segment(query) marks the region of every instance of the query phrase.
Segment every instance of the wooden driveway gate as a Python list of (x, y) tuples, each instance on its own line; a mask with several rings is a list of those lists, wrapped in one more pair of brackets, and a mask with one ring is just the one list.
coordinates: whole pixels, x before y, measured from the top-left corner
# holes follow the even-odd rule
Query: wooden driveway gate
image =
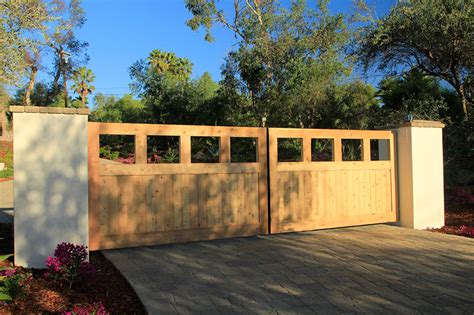
[[(396, 202), (394, 136), (391, 131), (370, 131), (233, 127), (98, 123), (89, 123), (89, 245), (91, 250), (105, 249), (254, 235), (397, 221)], [(100, 158), (100, 135), (132, 136), (134, 164), (123, 164)], [(150, 161), (149, 137), (175, 137), (180, 157), (172, 163), (154, 163)], [(217, 159), (208, 164), (196, 159), (192, 147), (194, 138), (211, 138), (218, 144), (215, 153)], [(251, 140), (254, 146), (254, 160), (234, 161), (234, 141), (243, 139)]]
[[(394, 149), (394, 139), (392, 131), (367, 131), (307, 129), (283, 129), (269, 128), (269, 134), (270, 204), (271, 233), (299, 231), (396, 221), (396, 203)], [(290, 141), (293, 145), (299, 141), (302, 153), (299, 158), (290, 157), (291, 161), (280, 161), (286, 159), (284, 141)]]
[[(98, 123), (89, 123), (89, 240), (91, 250), (138, 246), (262, 234), (268, 232), (267, 175), (267, 157), (266, 128), (198, 126)], [(99, 135), (123, 135), (134, 136), (135, 152), (135, 164), (101, 163), (99, 156)], [(168, 136), (179, 137), (179, 164), (147, 164), (147, 139), (151, 136)], [(191, 137), (212, 137), (219, 139), (218, 163), (192, 163), (191, 150)], [(231, 162), (231, 139), (244, 137), (256, 140), (256, 162), (236, 163)]]

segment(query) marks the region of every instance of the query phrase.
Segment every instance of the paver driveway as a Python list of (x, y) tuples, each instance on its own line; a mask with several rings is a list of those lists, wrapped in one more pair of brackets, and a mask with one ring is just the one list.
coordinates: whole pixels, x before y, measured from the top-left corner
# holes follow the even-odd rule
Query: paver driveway
[(131, 283), (150, 314), (165, 313), (263, 313), (267, 314), (278, 313), (437, 313), (474, 314), (474, 240), (466, 238), (412, 230), (386, 225), (369, 226), (309, 232), (181, 244), (105, 251), (105, 255), (111, 260)]

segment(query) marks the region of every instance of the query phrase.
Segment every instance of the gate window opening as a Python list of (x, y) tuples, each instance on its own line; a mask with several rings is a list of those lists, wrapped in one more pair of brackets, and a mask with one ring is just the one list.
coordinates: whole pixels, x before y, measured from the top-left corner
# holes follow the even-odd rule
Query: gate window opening
[(324, 138), (314, 138), (316, 139), (311, 139), (311, 160), (314, 161), (334, 161), (334, 139)]
[(342, 160), (345, 161), (362, 161), (362, 156), (363, 148), (362, 139), (343, 139), (341, 140), (342, 148)]
[(220, 147), (220, 137), (191, 137), (191, 163), (219, 163), (220, 159), (219, 155)]
[(374, 161), (386, 161), (390, 160), (390, 140), (388, 139), (372, 139), (370, 140), (371, 160)]
[(99, 140), (100, 146), (99, 153), (101, 161), (101, 164), (135, 164), (135, 135), (100, 135)]
[(303, 145), (303, 138), (277, 138), (278, 150), (278, 162), (301, 162), (303, 159), (302, 151)]
[(257, 162), (257, 150), (258, 138), (248, 137), (230, 137), (231, 147), (231, 163), (248, 163)]
[(180, 142), (180, 136), (147, 136), (147, 164), (176, 163), (180, 162), (179, 150)]

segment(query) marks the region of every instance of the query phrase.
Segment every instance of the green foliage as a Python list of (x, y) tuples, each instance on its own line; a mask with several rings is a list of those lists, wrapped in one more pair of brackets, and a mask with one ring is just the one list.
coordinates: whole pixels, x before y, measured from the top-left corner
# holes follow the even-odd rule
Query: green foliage
[[(292, 1), (288, 7), (281, 6), (274, 0), (258, 1), (235, 1), (234, 12), (227, 12), (218, 6), (217, 2), (212, 0), (187, 0), (186, 5), (193, 16), (187, 23), (193, 29), (206, 28), (206, 40), (212, 40), (211, 29), (214, 22), (220, 24), (233, 31), (238, 41), (238, 48), (229, 54), (222, 70), (223, 78), (219, 95), (221, 103), (229, 104), (233, 124), (242, 124), (242, 120), (249, 124), (279, 126), (318, 127), (325, 119), (332, 120), (326, 115), (332, 110), (328, 100), (332, 101), (340, 113), (345, 112), (354, 107), (358, 98), (371, 98), (364, 89), (352, 89), (353, 85), (340, 84), (350, 74), (352, 61), (345, 51), (355, 28), (352, 23), (358, 21), (360, 10), (349, 16), (341, 14), (330, 15), (326, 1), (318, 1), (315, 6), (309, 5), (304, 1)], [(346, 97), (340, 93), (349, 93), (350, 97)], [(369, 104), (374, 102), (373, 94)], [(331, 124), (343, 124), (343, 121)]]
[(73, 71), (72, 79), (74, 83), (71, 87), (80, 97), (82, 102), (82, 107), (86, 107), (87, 99), (88, 94), (92, 93), (96, 89), (91, 83), (94, 81), (95, 77), (91, 70), (84, 67), (80, 67)]
[(103, 158), (110, 160), (117, 160), (119, 157), (120, 153), (116, 151), (111, 151), (113, 150), (109, 148), (111, 147), (100, 147), (100, 157)]
[[(212, 79), (209, 73), (205, 73), (199, 78), (192, 80), (188, 79), (192, 68), (182, 67), (183, 64), (191, 66), (188, 60), (174, 55), (154, 50), (150, 55), (149, 61), (140, 60), (130, 67), (130, 75), (134, 81), (131, 85), (132, 90), (141, 97), (143, 104), (143, 111), (141, 117), (136, 117), (140, 122), (155, 123), (194, 124), (220, 124), (225, 116), (223, 109), (215, 100), (219, 86)], [(159, 54), (161, 61), (152, 62)]]
[(415, 68), (434, 77), (444, 80), (453, 87), (461, 101), (457, 110), (466, 116), (473, 104), (472, 94), (474, 87), (474, 44), (474, 2), (470, 0), (409, 0), (396, 2), (388, 14), (365, 28), (364, 35), (358, 44), (357, 55), (367, 68), (374, 65), (383, 70), (407, 71)]
[(5, 163), (5, 167), (4, 169), (0, 171), (0, 178), (9, 178), (13, 177), (14, 173), (13, 164), (13, 152), (12, 148), (8, 145), (4, 145), (3, 142), (0, 148), (0, 161), (1, 163)]
[(90, 121), (105, 122), (128, 122), (130, 123), (145, 122), (147, 117), (144, 111), (145, 110), (142, 101), (134, 99), (132, 95), (127, 94), (118, 99), (113, 96), (106, 96), (100, 93), (95, 96), (94, 101), (95, 105), (89, 117)]
[[(10, 302), (18, 296), (22, 294), (23, 286), (21, 282), (29, 276), (29, 274), (17, 270), (13, 267), (1, 266), (0, 269), (0, 302)], [(0, 261), (3, 262), (14, 255), (4, 255), (0, 257)]]
[(29, 65), (27, 57), (27, 53), (33, 51), (38, 51), (39, 43), (38, 37), (41, 39), (47, 27), (47, 23), (53, 21), (48, 12), (46, 4), (41, 0), (17, 0), (15, 1), (2, 1), (0, 4), (0, 70), (0, 84), (15, 85), (19, 83)]
[(161, 163), (179, 163), (179, 151), (175, 148), (168, 148), (168, 149), (162, 157), (161, 159)]

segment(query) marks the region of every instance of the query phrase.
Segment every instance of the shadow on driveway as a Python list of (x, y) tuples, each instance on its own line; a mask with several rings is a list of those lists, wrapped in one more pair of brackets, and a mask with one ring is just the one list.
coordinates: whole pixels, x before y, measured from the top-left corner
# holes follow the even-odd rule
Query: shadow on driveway
[(369, 226), (255, 237), (104, 251), (105, 254), (130, 282), (150, 314), (173, 313), (340, 313), (443, 313), (472, 314), (474, 307), (474, 240), (461, 237), (407, 229), (385, 225)]

